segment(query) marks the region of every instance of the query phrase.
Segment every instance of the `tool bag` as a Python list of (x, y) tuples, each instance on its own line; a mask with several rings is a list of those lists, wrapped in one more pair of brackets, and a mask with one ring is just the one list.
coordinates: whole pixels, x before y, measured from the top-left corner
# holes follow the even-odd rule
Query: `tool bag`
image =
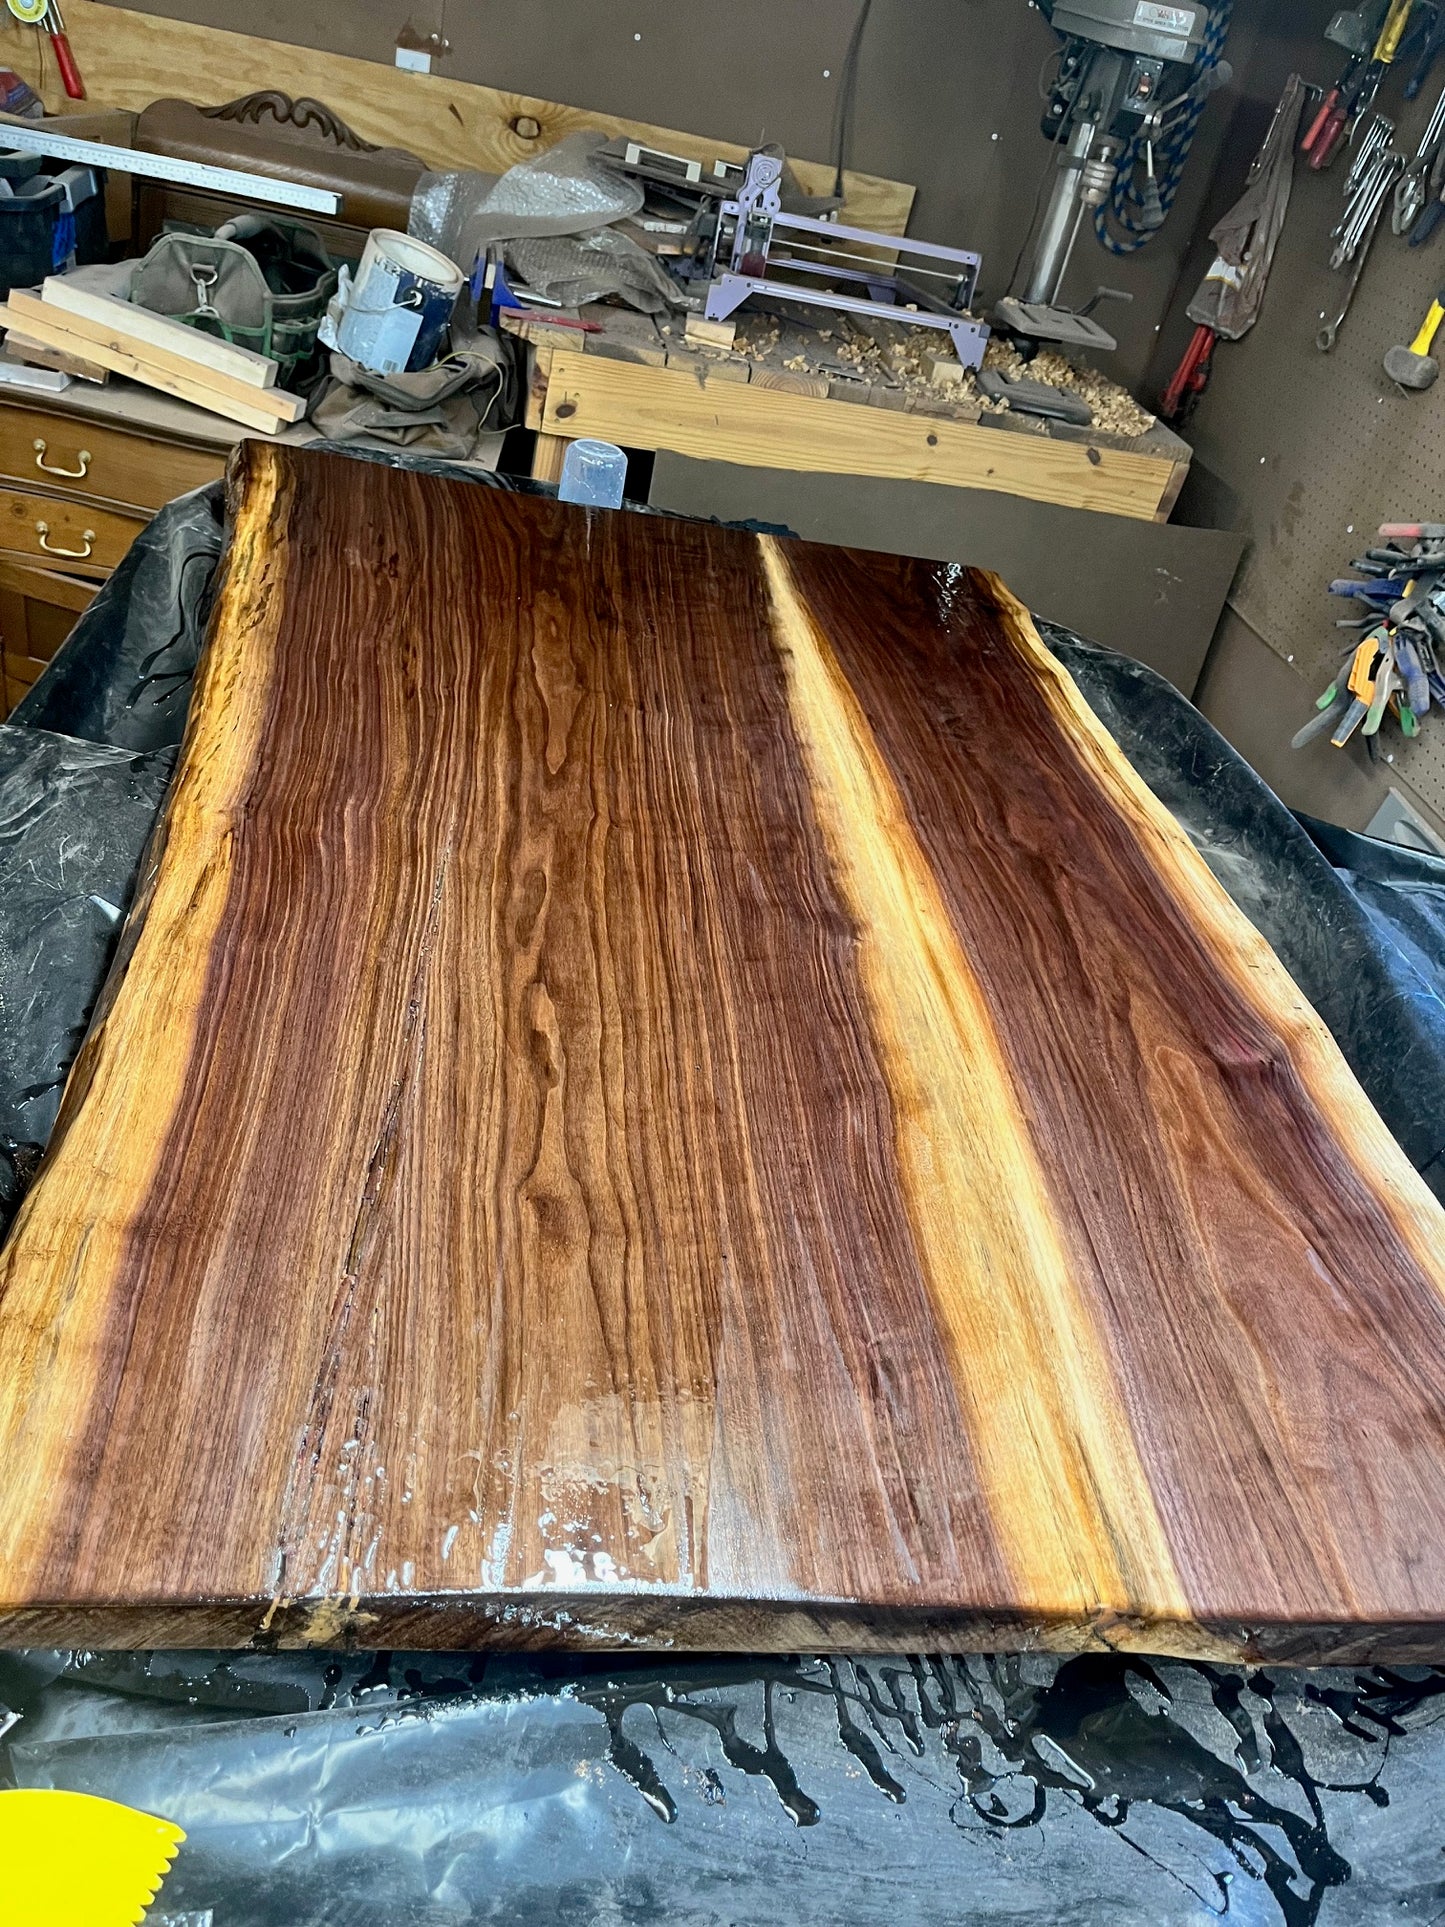
[(318, 373), (316, 331), (337, 285), (337, 271), (317, 233), (309, 228), (247, 213), (227, 221), (210, 236), (176, 230), (160, 235), (135, 270), (130, 293), (134, 303), (277, 360), (279, 386), (303, 389)]

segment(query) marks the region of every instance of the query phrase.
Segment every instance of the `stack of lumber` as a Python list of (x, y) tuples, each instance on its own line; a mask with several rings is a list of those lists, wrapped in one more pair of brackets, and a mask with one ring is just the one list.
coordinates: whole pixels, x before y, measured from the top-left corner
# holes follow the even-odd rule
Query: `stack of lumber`
[(114, 297), (74, 286), (63, 278), (46, 279), (39, 294), (13, 289), (0, 314), (10, 348), (24, 358), (33, 348), (68, 358), (60, 364), (72, 372), (115, 372), (263, 433), (274, 433), (304, 416), (305, 400), (276, 386), (276, 361)]

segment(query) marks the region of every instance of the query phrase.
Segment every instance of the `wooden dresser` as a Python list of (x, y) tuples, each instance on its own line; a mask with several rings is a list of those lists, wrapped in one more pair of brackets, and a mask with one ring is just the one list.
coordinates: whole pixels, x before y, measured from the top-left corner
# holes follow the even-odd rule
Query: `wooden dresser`
[(230, 448), (244, 432), (230, 423), (157, 394), (119, 383), (97, 388), (78, 384), (56, 397), (0, 391), (0, 668), (3, 672), (3, 714), (9, 711), (39, 675), (141, 528), (169, 499), (221, 476)]

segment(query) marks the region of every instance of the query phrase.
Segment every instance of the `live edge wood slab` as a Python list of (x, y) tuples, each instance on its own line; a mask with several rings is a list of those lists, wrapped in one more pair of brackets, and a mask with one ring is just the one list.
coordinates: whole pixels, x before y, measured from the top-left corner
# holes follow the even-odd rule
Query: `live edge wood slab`
[(785, 1648), (1043, 1645), (1328, 1660), (1445, 1658), (1445, 1219), (1372, 1112), (1314, 1013), (1127, 766), (998, 582), (953, 566), (783, 542), (665, 518), (584, 510), (255, 442), (237, 459), (229, 553), (179, 770), (117, 968), (71, 1080), (55, 1142), (0, 1261), (0, 1641)]

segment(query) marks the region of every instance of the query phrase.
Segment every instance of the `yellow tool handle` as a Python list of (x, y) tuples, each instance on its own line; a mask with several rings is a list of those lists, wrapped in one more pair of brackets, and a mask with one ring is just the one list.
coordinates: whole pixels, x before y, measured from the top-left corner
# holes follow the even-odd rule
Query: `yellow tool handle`
[(1373, 51), (1372, 60), (1385, 64), (1393, 63), (1412, 8), (1413, 0), (1395, 0), (1390, 8)]
[(1353, 657), (1347, 684), (1350, 693), (1366, 704), (1372, 700), (1375, 692), (1375, 679), (1371, 676), (1370, 671), (1379, 652), (1373, 633), (1359, 644)]
[(1445, 309), (1438, 295), (1433, 301), (1416, 336), (1410, 345), (1410, 353), (1422, 356), (1428, 355), (1436, 332), (1441, 322), (1445, 317)]

